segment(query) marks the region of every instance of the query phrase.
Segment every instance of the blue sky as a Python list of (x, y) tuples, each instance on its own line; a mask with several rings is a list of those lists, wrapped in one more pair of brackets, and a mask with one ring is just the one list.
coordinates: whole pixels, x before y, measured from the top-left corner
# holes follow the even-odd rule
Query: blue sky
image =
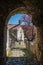
[(21, 18), (23, 14), (16, 14), (12, 16), (11, 16), (8, 22), (8, 24), (18, 24), (20, 19), (21, 19)]
[[(24, 14), (14, 14), (16, 15), (12, 15), (9, 20), (8, 23), (9, 24), (18, 24), (20, 19), (21, 19)], [(24, 23), (23, 21), (21, 25), (25, 25), (25, 23), (28, 24), (26, 22)], [(28, 15), (27, 14), (27, 16), (28, 16)], [(32, 26), (32, 23), (31, 24)]]

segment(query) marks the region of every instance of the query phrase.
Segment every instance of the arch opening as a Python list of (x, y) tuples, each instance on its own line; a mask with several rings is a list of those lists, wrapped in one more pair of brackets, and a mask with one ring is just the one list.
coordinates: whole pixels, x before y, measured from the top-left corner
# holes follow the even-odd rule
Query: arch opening
[[(13, 34), (16, 30), (14, 31), (12, 30), (12, 28), (14, 29), (14, 27), (15, 25), (26, 26), (24, 27), (25, 30), (22, 30), (27, 33), (24, 33), (23, 37), (25, 35), (26, 38), (25, 38), (25, 41), (24, 42), (26, 42), (27, 44), (26, 44), (26, 47), (28, 49), (28, 52), (30, 48), (29, 48), (30, 46), (33, 45), (34, 42), (33, 41), (34, 40), (33, 37), (35, 37), (35, 35), (31, 37), (30, 35), (30, 39), (28, 35), (29, 31), (26, 31), (29, 30), (28, 26), (32, 26), (30, 27), (32, 29), (31, 31), (32, 31), (32, 33), (30, 34), (31, 35), (32, 34), (33, 35), (33, 28), (37, 28), (33, 25), (33, 23), (32, 23), (32, 15), (31, 14), (27, 15), (28, 13), (26, 9), (23, 9), (22, 7), (20, 11), (19, 9), (14, 10), (8, 15), (7, 20), (6, 19), (7, 27), (10, 24), (10, 27), (11, 27), (11, 25), (14, 25), (14, 26), (12, 26), (12, 28), (11, 28), (10, 32), (12, 32), (13, 31)], [(19, 14), (19, 13), (23, 15), (22, 18), (20, 18), (18, 23), (13, 23), (13, 24), (10, 24), (10, 22), (8, 24), (9, 18), (11, 18), (12, 16), (16, 14)], [(9, 40), (9, 38), (8, 38), (9, 36), (8, 36), (9, 35), (9, 31), (7, 30), (7, 41), (8, 41), (7, 46), (8, 46), (8, 43), (9, 43), (8, 39)], [(6, 47), (7, 48), (7, 55), (8, 55), (8, 53), (10, 49), (13, 49), (8, 47)], [(31, 20), (30, 21), (28, 17), (30, 17)], [(9, 55), (13, 53), (11, 51)], [(11, 41), (10, 42), (12, 43), (12, 40), (10, 39)], [(20, 28), (18, 27), (19, 29), (21, 29), (21, 27)], [(18, 40), (16, 40), (17, 42), (16, 43), (18, 42)], [(26, 18), (25, 20), (24, 18)], [(24, 54), (24, 56), (26, 55)], [(35, 32), (35, 33), (37, 33)], [(26, 40), (28, 40), (26, 41)], [(30, 43), (28, 44), (28, 43)], [(12, 47), (12, 45), (11, 46)], [(27, 17), (27, 18), (26, 18)], [(15, 19), (14, 19), (15, 20)], [(24, 19), (24, 20), (23, 19)], [(15, 24), (15, 25), (14, 24)], [(21, 32), (20, 32), (21, 33)], [(22, 36), (22, 35), (21, 35)], [(12, 37), (11, 38), (12, 38)], [(14, 38), (13, 38), (14, 39)], [(15, 40), (14, 40), (15, 41)], [(31, 41), (32, 41), (32, 42)], [(23, 42), (22, 42), (23, 43)], [(31, 44), (31, 45), (30, 44)], [(14, 46), (14, 45), (13, 45)], [(20, 45), (21, 46), (21, 45)], [(32, 50), (32, 49), (31, 50)], [(25, 50), (24, 50), (25, 51)], [(8, 57), (8, 56), (7, 56)], [(9, 57), (10, 57), (10, 56)]]

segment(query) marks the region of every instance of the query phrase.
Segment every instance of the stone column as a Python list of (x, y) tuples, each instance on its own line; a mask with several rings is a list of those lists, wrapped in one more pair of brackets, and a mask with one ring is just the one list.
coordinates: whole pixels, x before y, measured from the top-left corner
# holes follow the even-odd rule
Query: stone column
[(10, 49), (9, 44), (10, 46), (9, 41), (9, 29), (7, 29), (7, 40), (6, 49), (7, 55), (8, 57), (9, 49)]

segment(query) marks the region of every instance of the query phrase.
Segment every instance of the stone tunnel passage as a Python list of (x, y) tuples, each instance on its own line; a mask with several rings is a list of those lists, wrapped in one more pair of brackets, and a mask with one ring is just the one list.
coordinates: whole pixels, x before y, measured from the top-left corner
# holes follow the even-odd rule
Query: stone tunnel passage
[[(24, 0), (22, 1), (22, 0), (20, 0), (18, 1), (18, 0), (11, 0), (9, 1), (9, 0), (4, 0), (2, 1), (2, 0), (0, 1), (0, 65), (4, 65), (4, 63), (6, 59), (6, 40), (4, 40), (4, 37), (6, 39), (6, 37), (4, 36), (4, 33), (6, 35), (6, 29), (8, 28), (6, 27), (7, 25), (6, 24), (7, 22), (6, 22), (6, 19), (9, 14), (10, 13), (10, 16), (12, 13), (11, 11), (13, 10), (16, 9), (15, 11), (13, 11), (13, 14), (15, 12), (15, 13), (28, 13), (29, 14), (31, 13), (32, 15), (34, 25), (37, 27), (37, 41), (36, 44), (33, 49), (35, 49), (35, 53), (38, 61), (40, 61), (42, 64), (43, 65), (43, 17), (42, 16), (43, 16), (43, 7), (42, 7), (43, 6), (43, 0)], [(10, 12), (11, 12), (11, 13)], [(9, 17), (8, 17), (9, 18)], [(5, 29), (5, 30), (4, 29)], [(40, 65), (40, 64), (39, 64)]]
[[(35, 39), (33, 35), (34, 33), (36, 33), (36, 29), (34, 29), (34, 28), (36, 28), (36, 27), (34, 27), (34, 25), (32, 23), (31, 17), (29, 17), (28, 15), (25, 14), (24, 13), (22, 17), (21, 20), (19, 20), (19, 24), (16, 25), (13, 23), (13, 24), (8, 24), (8, 29), (7, 29), (7, 47), (6, 46), (7, 58), (9, 59), (6, 61), (6, 65), (15, 64), (15, 65), (25, 65), (27, 63), (27, 65), (34, 64), (37, 65), (38, 64), (37, 61), (35, 60), (34, 55), (31, 50), (32, 50), (31, 45), (33, 45), (35, 42), (32, 42), (32, 41), (36, 41), (32, 39)], [(20, 37), (21, 41), (20, 40), (18, 41), (19, 38), (17, 38), (17, 35), (20, 35), (22, 33), (23, 39)], [(25, 22), (25, 24), (24, 23), (22, 23), (23, 20)], [(20, 31), (20, 34), (17, 33)], [(28, 61), (28, 59), (31, 59)], [(23, 24), (21, 25), (21, 23)], [(16, 28), (18, 28), (17, 30)], [(24, 31), (23, 33), (22, 31)], [(13, 20), (14, 21), (15, 19)], [(34, 53), (34, 50), (33, 50)], [(27, 23), (27, 22), (29, 22)], [(18, 61), (16, 62), (16, 61)], [(23, 18), (23, 19), (22, 19)], [(26, 22), (25, 22), (26, 21)], [(23, 27), (24, 27), (24, 28)], [(34, 28), (33, 28), (34, 27)], [(34, 29), (34, 30), (33, 30)], [(21, 30), (21, 31), (20, 30)], [(18, 31), (18, 32), (17, 32)], [(25, 32), (26, 32), (26, 33)], [(31, 62), (32, 61), (32, 62)]]
[[(0, 65), (3, 65), (6, 59), (6, 40), (3, 39), (6, 39), (6, 28), (8, 28), (6, 27), (7, 25), (6, 25), (7, 23), (6, 23), (6, 19), (9, 14), (10, 13), (10, 17), (12, 15), (12, 12), (11, 11), (13, 10), (13, 13), (15, 14), (15, 13), (27, 13), (27, 14), (30, 14), (30, 13), (32, 14), (32, 19), (33, 19), (33, 22), (34, 24), (37, 27), (37, 42), (35, 43), (36, 45), (34, 46), (35, 47), (35, 54), (36, 54), (37, 60), (43, 63), (43, 22), (42, 21), (43, 21), (43, 17), (42, 16), (43, 16), (43, 10), (42, 9), (43, 9), (42, 5), (43, 6), (43, 0), (36, 0), (36, 1), (35, 0), (24, 0), (22, 1), (22, 0), (19, 0), (19, 1), (17, 0), (17, 3), (16, 0), (14, 0), (12, 1), (12, 0), (9, 1), (9, 0), (3, 0), (3, 1), (2, 0), (0, 1), (0, 7), (1, 9), (0, 9), (0, 58), (1, 60), (0, 60)], [(15, 9), (17, 9), (15, 10)], [(11, 12), (11, 13), (10, 12)], [(8, 18), (9, 18), (9, 17)], [(5, 34), (5, 35), (4, 34)], [(36, 43), (37, 43), (37, 44)]]

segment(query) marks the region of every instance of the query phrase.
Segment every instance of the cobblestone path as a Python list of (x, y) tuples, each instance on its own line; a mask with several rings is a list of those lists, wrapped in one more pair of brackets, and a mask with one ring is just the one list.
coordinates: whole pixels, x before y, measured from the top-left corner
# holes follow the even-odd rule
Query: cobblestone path
[(6, 65), (38, 65), (37, 61), (29, 58), (23, 57), (25, 58), (21, 57), (16, 57), (14, 58), (9, 58), (7, 62), (6, 61)]

